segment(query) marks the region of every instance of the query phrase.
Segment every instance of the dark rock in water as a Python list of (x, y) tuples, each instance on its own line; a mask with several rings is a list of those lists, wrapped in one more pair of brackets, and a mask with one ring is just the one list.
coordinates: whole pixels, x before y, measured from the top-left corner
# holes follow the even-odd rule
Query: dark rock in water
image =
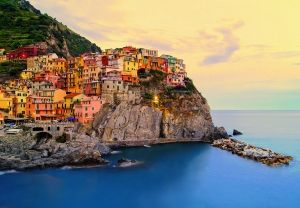
[(242, 135), (243, 133), (235, 129), (233, 131), (233, 136)]
[(233, 139), (227, 138), (229, 139), (223, 139), (215, 140), (212, 145), (213, 146), (225, 150), (242, 157), (245, 158), (260, 162), (269, 166), (273, 166), (288, 165), (291, 160), (293, 160), (293, 157), (280, 154), (267, 149), (262, 148), (253, 146), (243, 142)]
[(227, 132), (224, 127), (215, 127), (214, 129), (213, 138), (216, 139), (224, 139), (229, 137)]
[(117, 166), (115, 167), (122, 167), (122, 168), (126, 167), (130, 167), (140, 165), (142, 162), (136, 160), (132, 160), (124, 158), (121, 159), (120, 158), (117, 162)]

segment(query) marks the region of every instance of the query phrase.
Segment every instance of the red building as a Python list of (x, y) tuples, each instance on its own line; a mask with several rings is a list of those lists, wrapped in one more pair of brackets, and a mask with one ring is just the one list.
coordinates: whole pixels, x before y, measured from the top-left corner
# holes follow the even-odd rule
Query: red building
[(37, 46), (25, 46), (23, 47), (22, 47), (10, 52), (7, 56), (9, 60), (20, 59), (26, 59), (30, 57), (36, 56), (44, 54), (46, 54), (46, 50), (44, 49), (42, 49)]
[(103, 56), (101, 57), (102, 61), (102, 66), (108, 66), (108, 62), (109, 62), (108, 56)]
[(128, 74), (122, 74), (122, 80), (125, 82), (133, 83), (134, 84), (138, 84), (139, 82), (139, 81), (138, 77), (133, 77), (132, 75)]

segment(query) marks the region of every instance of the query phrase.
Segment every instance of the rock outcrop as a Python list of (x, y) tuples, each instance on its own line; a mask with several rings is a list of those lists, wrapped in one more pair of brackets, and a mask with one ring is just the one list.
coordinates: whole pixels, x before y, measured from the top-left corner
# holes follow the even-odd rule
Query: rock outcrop
[(294, 159), (290, 156), (282, 155), (283, 154), (276, 153), (270, 150), (258, 147), (253, 146), (248, 144), (247, 143), (232, 139), (218, 139), (220, 140), (215, 140), (212, 144), (212, 146), (228, 151), (232, 153), (248, 159), (254, 160), (269, 166), (273, 166), (288, 165), (291, 160), (293, 160)]
[(0, 138), (0, 170), (13, 169), (18, 170), (22, 170), (36, 168), (61, 167), (66, 165), (71, 166), (79, 166), (102, 165), (108, 163), (101, 156), (110, 152), (110, 149), (101, 143), (100, 143), (99, 139), (83, 134), (74, 134), (68, 136), (66, 143), (59, 143), (53, 139), (45, 140), (37, 142), (28, 135), (22, 135), (3, 137)]
[(139, 165), (143, 164), (142, 163), (141, 161), (134, 160), (123, 158), (121, 160), (120, 158), (117, 162), (117, 165), (114, 167), (124, 168), (133, 167)]
[(244, 134), (243, 133), (235, 129), (233, 131), (233, 136), (236, 136)]
[(186, 94), (179, 94), (176, 98), (163, 103), (159, 105), (155, 105), (146, 102), (142, 102), (139, 104), (131, 104), (126, 102), (122, 102), (118, 105), (106, 105), (96, 117), (93, 123), (92, 131), (104, 144), (119, 146), (139, 146), (147, 144), (152, 144), (174, 142), (183, 142), (194, 141), (211, 142), (215, 139), (222, 138), (227, 138), (228, 136), (224, 128), (218, 128), (214, 127), (210, 113), (209, 107), (205, 99), (198, 93)]

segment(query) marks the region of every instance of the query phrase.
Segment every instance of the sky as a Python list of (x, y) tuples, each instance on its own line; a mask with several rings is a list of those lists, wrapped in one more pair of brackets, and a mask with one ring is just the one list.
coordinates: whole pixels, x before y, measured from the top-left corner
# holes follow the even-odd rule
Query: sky
[(193, 79), (194, 83), (198, 89), (207, 99), (211, 109), (224, 109), (237, 110), (241, 109), (258, 110), (300, 110), (300, 0), (294, 0), (186, 0), (182, 1), (166, 0), (83, 0), (29, 0), (35, 7), (62, 22), (76, 32), (94, 42), (103, 49), (120, 47), (129, 45), (143, 48), (158, 49), (160, 54), (169, 54), (185, 60), (188, 76)]

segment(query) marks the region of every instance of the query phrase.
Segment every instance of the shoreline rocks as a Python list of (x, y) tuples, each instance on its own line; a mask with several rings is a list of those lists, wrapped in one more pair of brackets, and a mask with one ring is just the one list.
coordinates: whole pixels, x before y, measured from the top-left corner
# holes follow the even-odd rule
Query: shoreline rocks
[(77, 167), (88, 166), (105, 165), (109, 162), (102, 158), (102, 155), (108, 154), (111, 150), (99, 141), (99, 139), (83, 134), (79, 134), (69, 135), (67, 141), (64, 143), (58, 143), (55, 139), (45, 140), (42, 142), (38, 142), (29, 135), (24, 134), (24, 135), (0, 137), (0, 170), (8, 170), (12, 169), (17, 170), (23, 170), (45, 168), (54, 168), (66, 166), (79, 166)]
[(241, 157), (253, 160), (269, 166), (274, 166), (289, 165), (290, 161), (292, 161), (293, 157), (280, 154), (267, 149), (262, 148), (253, 146), (246, 143), (233, 139), (229, 138), (227, 139), (223, 139), (215, 140), (212, 144), (212, 146), (228, 151)]

